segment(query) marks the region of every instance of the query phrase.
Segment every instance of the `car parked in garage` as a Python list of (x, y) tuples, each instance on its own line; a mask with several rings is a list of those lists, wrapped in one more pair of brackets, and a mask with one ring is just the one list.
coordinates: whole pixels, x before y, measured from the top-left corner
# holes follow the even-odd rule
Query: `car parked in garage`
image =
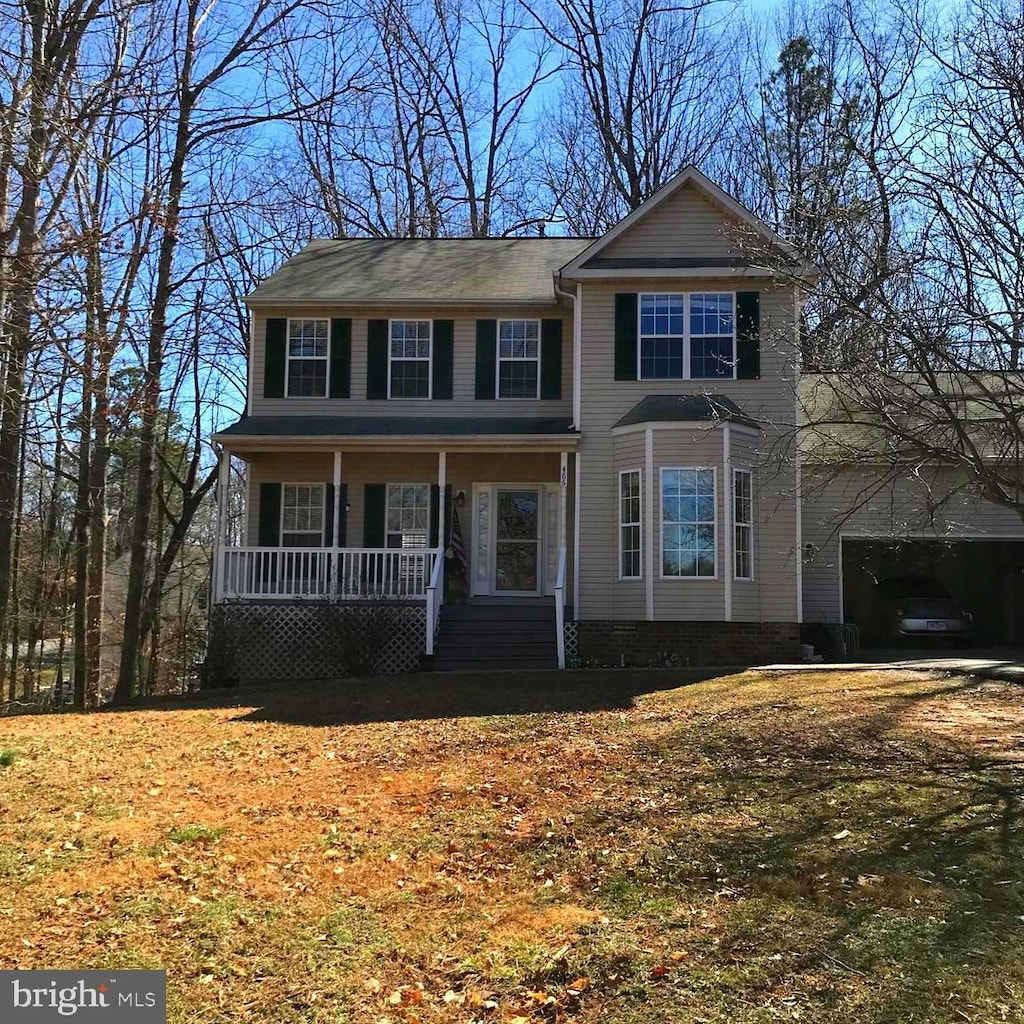
[(875, 642), (889, 643), (946, 641), (959, 646), (970, 646), (973, 630), (973, 617), (948, 591), (942, 583), (934, 578), (922, 576), (900, 576), (880, 580), (876, 586), (876, 598), (874, 602)]

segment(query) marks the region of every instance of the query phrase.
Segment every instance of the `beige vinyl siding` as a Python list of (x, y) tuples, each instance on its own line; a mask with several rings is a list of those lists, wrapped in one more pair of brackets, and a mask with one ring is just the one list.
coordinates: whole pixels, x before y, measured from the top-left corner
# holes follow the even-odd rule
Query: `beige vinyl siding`
[(298, 453), (287, 454), (265, 453), (248, 454), (242, 457), (246, 459), (247, 497), (247, 537), (250, 546), (258, 546), (259, 509), (260, 487), (262, 483), (278, 482), (287, 483), (330, 483), (333, 478), (333, 456), (328, 453)]
[[(794, 317), (793, 292), (790, 288), (771, 290), (759, 282), (722, 278), (679, 280), (651, 278), (617, 282), (583, 282), (581, 359), (582, 365), (580, 563), (580, 617), (593, 621), (617, 618), (615, 554), (616, 490), (611, 482), (618, 458), (611, 431), (614, 424), (646, 395), (716, 393), (729, 397), (763, 426), (755, 448), (755, 540), (757, 608), (750, 602), (736, 606), (738, 584), (734, 584), (734, 618), (741, 607), (744, 618), (796, 622), (797, 598), (795, 468), (786, 455), (796, 419)], [(618, 381), (614, 380), (614, 295), (623, 291), (731, 291), (748, 289), (761, 291), (761, 380), (671, 380)], [(708, 611), (717, 606), (716, 619), (724, 614), (718, 583), (683, 584), (655, 582), (655, 618), (691, 613), (682, 595), (687, 587), (700, 586), (708, 597), (701, 599)], [(721, 434), (715, 431), (718, 446), (714, 464), (722, 464)], [(655, 431), (656, 453), (666, 444)], [(656, 513), (655, 553), (659, 559), (658, 532)], [(722, 501), (722, 474), (719, 470), (719, 497)], [(660, 455), (655, 454), (655, 484)]]
[[(466, 505), (459, 510), (464, 546), (472, 558), (473, 521), (472, 490), (474, 483), (554, 484), (558, 482), (560, 460), (558, 453), (448, 453), (446, 480), (451, 485), (453, 497), (461, 490), (466, 491)], [(435, 454), (342, 452), (342, 480), (347, 486), (347, 548), (363, 547), (364, 507), (364, 486), (369, 483), (437, 483), (438, 459)], [(333, 455), (329, 453), (289, 453), (248, 454), (248, 478), (247, 533), (250, 546), (258, 544), (259, 488), (261, 483), (331, 482), (333, 478)], [(570, 555), (572, 550), (573, 473), (570, 468), (567, 498), (567, 548)], [(566, 570), (571, 579), (571, 559)]]
[(965, 494), (955, 494), (940, 509), (929, 511), (937, 499), (948, 495), (957, 482), (951, 471), (936, 469), (918, 479), (905, 478), (883, 486), (866, 470), (850, 470), (828, 479), (804, 467), (803, 542), (815, 545), (813, 557), (805, 559), (803, 570), (804, 609), (806, 622), (837, 622), (840, 614), (840, 534), (881, 539), (906, 537), (965, 538), (1024, 538), (1024, 524), (1015, 512)]
[[(554, 304), (533, 307), (454, 308), (378, 309), (337, 307), (325, 309), (261, 309), (254, 319), (251, 369), (253, 380), (253, 415), (446, 416), (572, 416), (572, 315)], [(374, 318), (421, 320), (454, 319), (453, 358), (453, 396), (451, 400), (366, 400), (367, 354), (367, 321)], [(476, 319), (563, 319), (562, 344), (562, 398), (558, 400), (505, 399), (479, 400), (475, 398), (476, 350)], [(348, 318), (352, 319), (350, 399), (284, 397), (280, 399), (264, 399), (266, 319), (271, 317)]]
[(737, 246), (738, 224), (694, 187), (687, 184), (666, 199), (654, 210), (626, 231), (598, 254), (599, 259), (611, 258), (738, 257), (742, 254)]

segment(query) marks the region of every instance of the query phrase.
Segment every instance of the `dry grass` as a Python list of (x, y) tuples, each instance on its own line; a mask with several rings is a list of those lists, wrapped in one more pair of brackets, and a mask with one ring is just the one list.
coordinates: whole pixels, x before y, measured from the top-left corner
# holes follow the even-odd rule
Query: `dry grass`
[(0, 748), (15, 755), (0, 770), (0, 967), (165, 967), (174, 1022), (525, 1021), (1015, 1021), (1024, 1020), (1024, 861), (1020, 830), (1024, 721), (1019, 689), (922, 674), (865, 673), (776, 676), (745, 674), (648, 694), (578, 674), (553, 694), (538, 685), (435, 679), (377, 684), (346, 694), (316, 688), (227, 706), (209, 703), (125, 712), (0, 720)]

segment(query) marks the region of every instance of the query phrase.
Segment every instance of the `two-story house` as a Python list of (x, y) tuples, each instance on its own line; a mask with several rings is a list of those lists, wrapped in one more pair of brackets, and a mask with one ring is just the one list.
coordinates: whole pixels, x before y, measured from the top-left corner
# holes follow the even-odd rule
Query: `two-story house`
[[(281, 630), (262, 628), (248, 670), (277, 676), (297, 663), (272, 656), (300, 644), (311, 604), (388, 599), (403, 602), (415, 627), (385, 667), (408, 669), (430, 654), (438, 664), (644, 663), (669, 658), (693, 664), (794, 657), (802, 614), (799, 469), (791, 439), (797, 421), (797, 290), (748, 257), (750, 237), (795, 260), (786, 242), (694, 168), (688, 168), (601, 238), (425, 239), (348, 239), (312, 242), (247, 297), (252, 314), (247, 415), (215, 436), (225, 454), (245, 461), (247, 487), (245, 544), (227, 546), (223, 524), (214, 567), (215, 599), (275, 609)], [(227, 509), (228, 472), (221, 479), (220, 506)]]

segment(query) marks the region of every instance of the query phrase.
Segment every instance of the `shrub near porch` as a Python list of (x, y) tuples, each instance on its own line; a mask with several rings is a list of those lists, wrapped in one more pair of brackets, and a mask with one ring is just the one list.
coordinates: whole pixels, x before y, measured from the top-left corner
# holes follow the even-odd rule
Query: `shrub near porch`
[(1024, 994), (1020, 739), (1024, 718), (1016, 690), (937, 677), (872, 672), (765, 678), (751, 673), (656, 693), (640, 693), (638, 674), (562, 676), (560, 688), (475, 676), (434, 689), (421, 679), (277, 693), (250, 705), (170, 707), (121, 713), (10, 719), (0, 723), (0, 748), (18, 752), (1, 770), (4, 967), (167, 967), (172, 1020), (296, 1021), (849, 1021), (1019, 1021)]

